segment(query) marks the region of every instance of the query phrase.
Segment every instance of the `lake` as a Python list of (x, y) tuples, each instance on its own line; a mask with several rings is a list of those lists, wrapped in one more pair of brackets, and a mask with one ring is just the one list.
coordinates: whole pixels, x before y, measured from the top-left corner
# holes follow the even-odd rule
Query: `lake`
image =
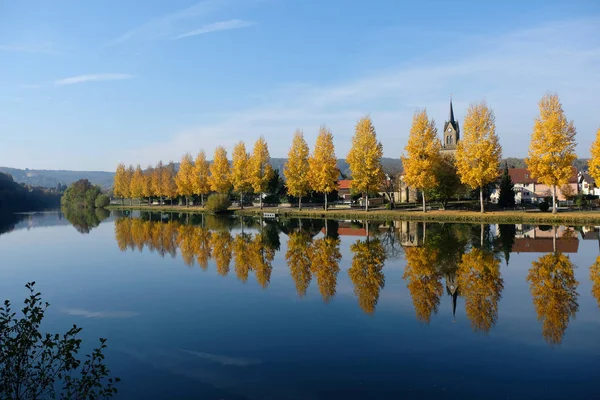
[(411, 222), (365, 223), (357, 221), (240, 218), (177, 214), (101, 212), (84, 215), (49, 213), (0, 217), (0, 300), (9, 299), (19, 305), (26, 294), (25, 283), (31, 280), (51, 304), (44, 327), (48, 331), (66, 330), (73, 324), (83, 327), (83, 342), (94, 346), (98, 337), (108, 337), (107, 363), (113, 374), (122, 378), (117, 399), (563, 399), (600, 399), (600, 389), (595, 381), (600, 371), (600, 260), (598, 227), (440, 224)]

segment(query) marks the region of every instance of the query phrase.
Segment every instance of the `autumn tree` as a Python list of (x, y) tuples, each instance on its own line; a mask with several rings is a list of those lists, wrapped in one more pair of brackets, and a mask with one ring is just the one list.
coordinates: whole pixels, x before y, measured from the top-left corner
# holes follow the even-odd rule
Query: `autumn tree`
[(376, 193), (380, 191), (384, 178), (383, 169), (381, 163), (381, 159), (383, 155), (383, 146), (377, 139), (376, 132), (370, 117), (367, 116), (360, 119), (355, 128), (355, 134), (352, 140), (352, 146), (346, 158), (352, 175), (351, 188), (354, 192), (363, 193), (365, 202), (365, 211), (368, 211), (369, 197), (369, 193)]
[(149, 165), (143, 173), (143, 197), (147, 198), (148, 200), (148, 205), (152, 204), (151, 203), (151, 200), (153, 195), (152, 184), (153, 169), (151, 165)]
[(354, 292), (358, 299), (360, 307), (364, 312), (369, 314), (373, 313), (378, 302), (380, 290), (385, 286), (385, 278), (382, 271), (386, 257), (384, 248), (378, 239), (370, 240), (368, 237), (365, 241), (358, 240), (349, 247), (353, 255), (352, 264), (347, 273), (354, 284)]
[(596, 137), (594, 141), (590, 150), (591, 156), (588, 162), (588, 168), (590, 176), (597, 182), (600, 184), (600, 127), (596, 133)]
[(235, 145), (232, 156), (232, 162), (231, 179), (234, 191), (240, 194), (240, 208), (243, 209), (244, 195), (252, 189), (252, 183), (250, 178), (249, 161), (250, 157), (246, 150), (244, 142), (241, 141)]
[(193, 188), (194, 194), (201, 196), (201, 205), (204, 206), (204, 196), (210, 193), (211, 188), (210, 179), (210, 175), (209, 162), (207, 161), (205, 152), (202, 149), (198, 154), (195, 161), (194, 166), (194, 171)]
[(542, 334), (550, 345), (560, 344), (571, 318), (574, 317), (579, 308), (577, 300), (578, 294), (576, 290), (579, 283), (575, 278), (574, 265), (569, 257), (559, 252), (547, 254), (532, 262), (532, 266), (527, 277), (529, 283), (534, 305), (539, 321), (542, 321)]
[(161, 192), (162, 196), (170, 199), (171, 206), (173, 206), (173, 201), (177, 196), (177, 186), (175, 182), (175, 174), (173, 161), (166, 165), (162, 168), (161, 175)]
[(119, 163), (117, 167), (114, 179), (113, 188), (113, 193), (115, 197), (122, 199), (122, 203), (124, 206), (124, 199), (127, 195), (129, 185), (127, 181), (127, 171), (125, 166), (123, 163)]
[(186, 207), (189, 206), (189, 198), (193, 195), (194, 167), (191, 155), (187, 152), (182, 158), (180, 163), (179, 168), (175, 177), (175, 181), (177, 189), (177, 194), (184, 197), (186, 201)]
[(231, 188), (231, 175), (229, 162), (227, 158), (227, 153), (224, 147), (218, 146), (215, 150), (213, 161), (209, 168), (210, 172), (209, 182), (213, 191), (222, 194), (227, 194)]
[(294, 280), (297, 292), (300, 298), (304, 297), (311, 280), (311, 258), (310, 254), (311, 250), (311, 236), (306, 232), (301, 230), (299, 231), (290, 233), (288, 242), (288, 246), (285, 257), (290, 269), (290, 272)]
[(253, 151), (249, 161), (250, 181), (255, 193), (259, 194), (260, 198), (260, 209), (263, 209), (263, 194), (267, 189), (269, 181), (273, 175), (273, 170), (270, 164), (270, 157), (268, 147), (264, 137), (260, 137), (255, 143)]
[(327, 198), (329, 193), (337, 189), (338, 185), (337, 182), (339, 174), (333, 141), (333, 136), (330, 130), (323, 125), (320, 129), (313, 152), (309, 158), (309, 174), (311, 185), (311, 189), (319, 193), (323, 193), (325, 198), (325, 211), (327, 211)]
[(407, 280), (407, 287), (412, 298), (417, 320), (429, 324), (432, 315), (437, 313), (443, 291), (443, 287), (440, 274), (436, 271), (435, 262), (438, 256), (438, 251), (423, 247), (407, 247), (405, 250), (406, 265), (402, 279)]
[(573, 172), (572, 162), (576, 159), (575, 148), (576, 144), (575, 140), (576, 130), (572, 121), (568, 121), (562, 108), (558, 95), (554, 94), (546, 94), (539, 102), (540, 115), (535, 121), (530, 143), (528, 156), (526, 159), (527, 167), (532, 178), (536, 178), (538, 182), (546, 185), (552, 188), (553, 205), (552, 212), (557, 213), (556, 203), (557, 187), (567, 183)]
[(494, 112), (484, 102), (470, 105), (463, 126), (463, 139), (458, 142), (456, 154), (457, 169), (463, 183), (474, 189), (480, 188), (480, 204), (481, 212), (484, 213), (484, 186), (497, 180), (502, 150), (496, 133)]
[(132, 201), (133, 197), (132, 193), (132, 189), (134, 185), (133, 177), (135, 172), (133, 165), (131, 165), (126, 169), (125, 182), (126, 186), (125, 187), (125, 197), (129, 199), (130, 201), (130, 205), (132, 205)]
[(487, 333), (494, 326), (497, 321), (498, 315), (498, 304), (501, 297), (501, 293), (504, 287), (500, 271), (500, 260), (495, 257), (493, 253), (478, 248), (474, 248), (470, 253), (464, 254), (458, 268), (456, 282), (465, 300), (466, 314), (470, 321), (473, 330)]
[(407, 185), (421, 190), (422, 194), (423, 208), (423, 212), (426, 212), (426, 191), (433, 189), (437, 183), (435, 172), (440, 157), (439, 153), (441, 146), (440, 142), (437, 136), (437, 131), (434, 120), (429, 120), (426, 110), (415, 112), (410, 132), (407, 146), (405, 148), (406, 156), (402, 155), (402, 160), (404, 171), (404, 181)]
[(132, 176), (131, 183), (131, 199), (135, 198), (140, 199), (143, 195), (144, 183), (144, 179), (142, 170), (139, 164), (138, 164)]
[(337, 280), (337, 276), (340, 270), (339, 263), (342, 257), (340, 251), (340, 240), (332, 237), (324, 237), (314, 241), (311, 247), (309, 254), (311, 265), (311, 273), (315, 276), (319, 290), (324, 302), (328, 302), (332, 299), (336, 292)]
[(302, 208), (302, 197), (307, 195), (310, 188), (309, 169), (309, 148), (301, 131), (297, 130), (294, 135), (293, 142), (288, 154), (288, 159), (285, 166), (284, 173), (289, 194), (298, 198), (298, 205), (300, 211)]
[(600, 307), (600, 255), (594, 264), (590, 267), (590, 280), (592, 283), (592, 294), (598, 302), (598, 306)]
[(152, 173), (151, 179), (151, 183), (152, 191), (154, 195), (159, 197), (159, 202), (162, 206), (163, 202), (162, 179), (162, 172), (164, 168), (163, 162), (159, 161), (154, 169)]

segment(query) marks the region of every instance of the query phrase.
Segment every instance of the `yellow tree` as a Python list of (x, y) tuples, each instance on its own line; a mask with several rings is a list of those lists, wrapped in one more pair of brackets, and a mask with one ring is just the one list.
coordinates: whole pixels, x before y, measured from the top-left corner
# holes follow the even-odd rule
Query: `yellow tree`
[(596, 299), (600, 308), (600, 256), (597, 258), (595, 263), (591, 266), (590, 271), (590, 279), (593, 283), (592, 290), (593, 295)]
[(152, 173), (151, 180), (151, 185), (152, 191), (154, 195), (159, 197), (159, 202), (162, 206), (163, 202), (162, 187), (162, 171), (164, 167), (163, 162), (159, 161), (154, 169)]
[(150, 164), (144, 172), (143, 170), (143, 196), (147, 198), (148, 198), (148, 205), (150, 205), (153, 194), (152, 182), (153, 170), (152, 166)]
[(167, 198), (169, 198), (171, 206), (173, 206), (173, 201), (177, 196), (177, 186), (175, 182), (175, 174), (173, 161), (166, 165), (162, 168), (161, 175), (161, 194)]
[(487, 333), (494, 326), (497, 321), (498, 315), (498, 303), (501, 297), (501, 293), (504, 287), (500, 271), (500, 260), (493, 256), (495, 254), (476, 248), (469, 253), (463, 254), (461, 262), (458, 267), (456, 282), (465, 300), (466, 313), (471, 322), (472, 329), (475, 331), (481, 331)]
[(122, 199), (122, 204), (124, 204), (124, 198), (127, 197), (128, 185), (126, 182), (127, 176), (127, 171), (125, 166), (123, 163), (119, 163), (117, 167), (114, 179), (113, 188), (113, 193), (115, 197)]
[(131, 199), (135, 198), (140, 199), (143, 195), (144, 183), (144, 179), (143, 172), (139, 164), (138, 164), (132, 176), (131, 181)]
[(404, 173), (403, 181), (409, 186), (419, 189), (422, 192), (423, 212), (426, 212), (426, 198), (425, 194), (426, 190), (433, 189), (437, 184), (436, 173), (436, 168), (440, 161), (440, 155), (439, 153), (441, 145), (437, 135), (437, 130), (433, 119), (429, 120), (426, 110), (415, 112), (411, 128), (407, 145), (405, 148), (406, 156), (401, 156)]
[(204, 195), (209, 194), (211, 189), (210, 180), (209, 182), (210, 176), (209, 163), (206, 158), (205, 152), (202, 149), (198, 154), (195, 161), (193, 174), (194, 176), (193, 182), (193, 186), (194, 194), (201, 196), (201, 205), (204, 206)]
[(270, 157), (268, 147), (264, 137), (260, 137), (255, 143), (253, 151), (249, 161), (250, 177), (250, 181), (254, 190), (254, 192), (260, 195), (260, 208), (263, 209), (263, 204), (262, 200), (264, 192), (267, 191), (268, 183), (272, 176), (273, 170), (270, 164)]
[(527, 277), (529, 283), (534, 305), (539, 321), (542, 321), (542, 334), (550, 345), (560, 344), (571, 318), (574, 317), (579, 308), (577, 300), (578, 294), (576, 290), (578, 285), (574, 272), (574, 265), (569, 257), (559, 252), (547, 254), (532, 262), (532, 266)]
[(576, 130), (572, 121), (568, 121), (562, 108), (558, 95), (554, 94), (546, 94), (539, 102), (540, 115), (535, 121), (530, 143), (528, 156), (526, 159), (527, 167), (532, 178), (536, 178), (538, 182), (553, 188), (552, 192), (553, 200), (553, 213), (556, 213), (556, 188), (567, 183), (573, 172), (572, 164), (576, 157), (575, 151), (576, 141), (575, 143)]
[(311, 265), (311, 259), (310, 255), (311, 247), (311, 238), (309, 234), (303, 231), (289, 233), (288, 248), (286, 254), (286, 258), (290, 271), (295, 283), (298, 295), (300, 298), (304, 297), (311, 280), (311, 273), (310, 269)]
[(246, 151), (245, 145), (243, 141), (238, 142), (233, 149), (232, 160), (231, 179), (234, 191), (240, 194), (240, 208), (243, 209), (244, 193), (248, 192), (252, 187), (252, 183), (250, 178), (249, 161), (249, 155)]
[(315, 276), (320, 293), (325, 303), (329, 302), (336, 292), (337, 280), (337, 276), (340, 270), (339, 263), (342, 257), (340, 251), (340, 240), (329, 237), (324, 237), (314, 241), (308, 254), (309, 254), (311, 265), (311, 273)]
[(133, 166), (131, 165), (127, 168), (126, 172), (124, 184), (124, 191), (125, 197), (129, 199), (130, 201), (130, 205), (132, 205), (132, 201), (133, 197), (132, 195), (133, 181), (133, 176), (135, 171)]
[(380, 191), (384, 180), (384, 175), (381, 163), (381, 159), (383, 155), (383, 146), (377, 139), (376, 132), (370, 117), (367, 116), (360, 119), (355, 128), (355, 134), (352, 140), (352, 146), (346, 158), (352, 175), (351, 188), (355, 192), (364, 194), (365, 206), (365, 211), (368, 211), (369, 197), (369, 193), (376, 193)]
[(288, 159), (285, 166), (284, 173), (287, 188), (290, 195), (298, 197), (298, 205), (300, 211), (302, 208), (302, 197), (307, 195), (310, 188), (309, 171), (309, 148), (305, 140), (301, 131), (297, 130), (294, 135), (292, 146), (288, 154)]
[(218, 146), (215, 150), (213, 162), (210, 166), (210, 175), (209, 180), (212, 190), (222, 194), (227, 194), (231, 187), (231, 179), (230, 166), (227, 157), (227, 153), (224, 147)]
[(588, 166), (589, 174), (593, 177), (595, 181), (600, 183), (600, 130), (599, 128), (596, 134), (596, 138), (590, 150), (591, 154), (591, 157), (588, 162)]
[(194, 168), (192, 158), (190, 154), (186, 153), (182, 158), (180, 163), (179, 168), (175, 177), (175, 181), (177, 189), (177, 194), (184, 197), (186, 201), (186, 207), (189, 206), (189, 199), (193, 193), (193, 184)]
[(443, 287), (440, 274), (435, 270), (435, 262), (438, 256), (437, 250), (420, 247), (407, 247), (405, 250), (406, 265), (404, 270), (403, 279), (407, 280), (407, 286), (412, 298), (417, 320), (429, 324), (432, 315), (437, 313), (443, 291)]
[(329, 193), (337, 189), (338, 185), (337, 182), (339, 174), (333, 141), (333, 136), (329, 129), (323, 126), (320, 129), (313, 152), (309, 158), (309, 174), (311, 185), (311, 189), (316, 192), (324, 194), (325, 206), (325, 211), (327, 211), (327, 197)]
[(463, 139), (458, 142), (456, 154), (456, 166), (462, 182), (473, 189), (480, 188), (480, 207), (482, 214), (484, 211), (483, 188), (488, 184), (495, 181), (498, 177), (502, 150), (496, 133), (494, 112), (484, 102), (470, 105), (463, 126)]
[(355, 286), (354, 291), (358, 299), (360, 307), (364, 312), (369, 314), (373, 313), (378, 302), (380, 290), (385, 286), (385, 278), (382, 270), (386, 257), (384, 247), (378, 239), (372, 240), (367, 239), (363, 241), (358, 240), (349, 247), (353, 254), (352, 264), (348, 272), (348, 274)]

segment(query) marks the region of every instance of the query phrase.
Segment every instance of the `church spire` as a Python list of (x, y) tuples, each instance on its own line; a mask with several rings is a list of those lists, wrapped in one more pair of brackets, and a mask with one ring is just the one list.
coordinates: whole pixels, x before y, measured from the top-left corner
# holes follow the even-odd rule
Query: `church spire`
[(453, 109), (452, 100), (452, 96), (450, 99), (450, 105), (449, 122), (451, 122), (453, 125), (455, 122)]

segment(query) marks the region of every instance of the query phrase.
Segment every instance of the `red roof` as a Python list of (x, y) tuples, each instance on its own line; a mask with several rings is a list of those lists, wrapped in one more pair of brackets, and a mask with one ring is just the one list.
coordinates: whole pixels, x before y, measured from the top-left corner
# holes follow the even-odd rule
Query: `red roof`
[[(554, 246), (552, 238), (516, 238), (511, 252), (518, 253), (532, 252), (537, 253), (549, 253), (554, 251)], [(558, 238), (556, 241), (556, 251), (564, 253), (577, 253), (579, 241), (577, 239), (567, 238)]]
[[(532, 178), (530, 173), (528, 169), (524, 168), (509, 168), (508, 171), (511, 178), (512, 183), (525, 184), (538, 183), (537, 179)], [(573, 166), (572, 169), (572, 174), (569, 179), (568, 183), (578, 183), (578, 175), (577, 168)]]
[(339, 189), (350, 189), (351, 184), (352, 180), (339, 180), (338, 183)]

